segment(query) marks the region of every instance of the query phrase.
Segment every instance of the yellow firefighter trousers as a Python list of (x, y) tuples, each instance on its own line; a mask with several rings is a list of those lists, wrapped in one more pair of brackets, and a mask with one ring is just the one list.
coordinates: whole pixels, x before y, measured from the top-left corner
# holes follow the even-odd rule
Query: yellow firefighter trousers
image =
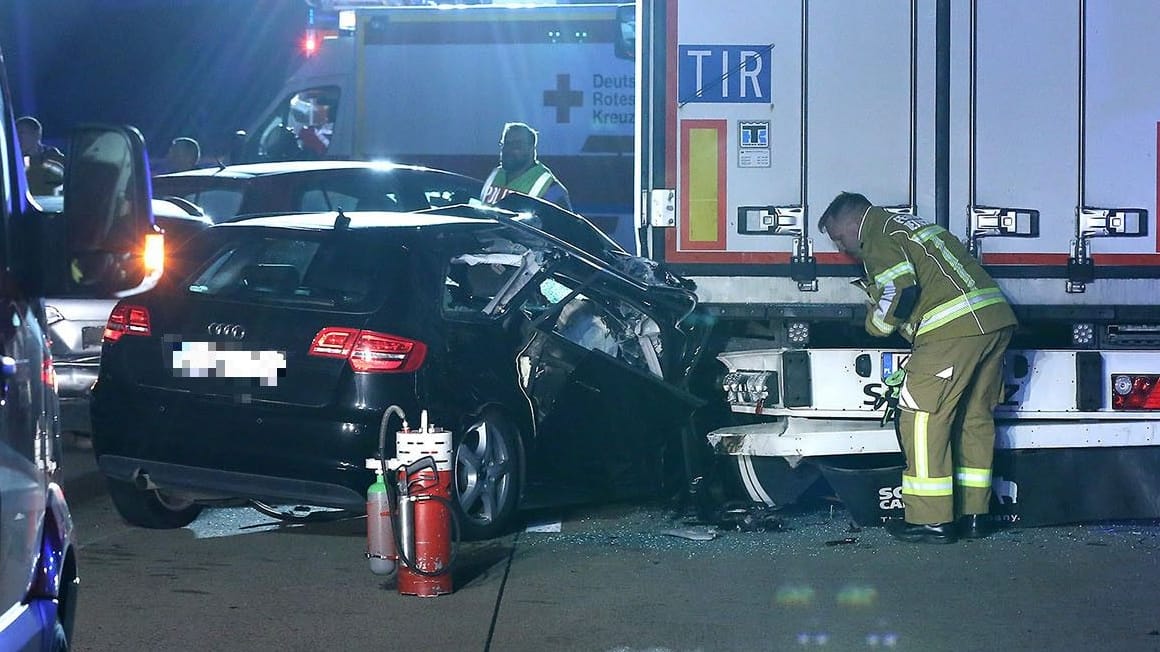
[(992, 333), (918, 344), (905, 364), (906, 375), (899, 398), (900, 418), (899, 425), (907, 466), (903, 476), (902, 495), (907, 522), (919, 524), (944, 523), (966, 514), (986, 514), (989, 509), (995, 434), (993, 411), (1001, 399), (1003, 390), (1002, 360), (1014, 329), (1008, 328)]

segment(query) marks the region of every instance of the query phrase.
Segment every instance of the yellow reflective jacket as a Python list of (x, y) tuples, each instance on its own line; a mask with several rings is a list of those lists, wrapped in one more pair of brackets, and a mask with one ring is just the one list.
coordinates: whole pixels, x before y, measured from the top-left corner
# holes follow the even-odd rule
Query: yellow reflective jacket
[[(893, 214), (879, 207), (872, 207), (863, 219), (859, 234), (867, 277), (875, 286), (874, 303), (868, 310), (866, 329), (872, 335), (886, 336), (900, 328), (915, 343), (984, 334), (1017, 325), (1016, 318), (1001, 290), (961, 242), (945, 229), (914, 216)], [(916, 286), (919, 292), (907, 289)]]

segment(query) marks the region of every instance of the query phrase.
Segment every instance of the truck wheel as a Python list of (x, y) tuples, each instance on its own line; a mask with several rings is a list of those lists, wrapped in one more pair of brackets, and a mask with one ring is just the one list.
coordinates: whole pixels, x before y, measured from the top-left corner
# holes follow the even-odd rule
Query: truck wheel
[(186, 498), (160, 490), (141, 490), (126, 482), (108, 478), (109, 493), (118, 512), (125, 521), (134, 526), (153, 529), (173, 529), (183, 527), (194, 521), (203, 507)]
[(802, 464), (791, 468), (783, 458), (743, 455), (732, 456), (740, 483), (751, 500), (773, 507), (780, 507), (795, 503), (821, 476), (820, 471), (812, 464)]
[(486, 411), (466, 429), (456, 445), (454, 500), (462, 539), (469, 540), (493, 538), (502, 534), (510, 525), (516, 512), (519, 489), (520, 448), (519, 434), (514, 425), (496, 411)]

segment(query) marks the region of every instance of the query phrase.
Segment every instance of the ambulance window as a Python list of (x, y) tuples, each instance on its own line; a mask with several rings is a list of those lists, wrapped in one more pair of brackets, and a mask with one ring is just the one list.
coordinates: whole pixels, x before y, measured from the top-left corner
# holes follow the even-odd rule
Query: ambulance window
[(291, 160), (309, 156), (322, 156), (327, 153), (338, 110), (340, 90), (337, 86), (325, 86), (305, 89), (288, 96), (275, 112), (264, 121), (259, 128), (254, 154), (257, 160)]

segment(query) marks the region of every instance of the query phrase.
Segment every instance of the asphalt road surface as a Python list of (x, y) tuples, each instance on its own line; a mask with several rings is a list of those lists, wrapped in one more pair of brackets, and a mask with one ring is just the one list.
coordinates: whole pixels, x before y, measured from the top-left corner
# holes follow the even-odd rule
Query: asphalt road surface
[(897, 543), (880, 528), (853, 529), (843, 509), (821, 507), (777, 516), (763, 532), (718, 529), (711, 540), (700, 541), (664, 533), (713, 533), (703, 526), (690, 527), (660, 506), (618, 505), (536, 516), (550, 525), (559, 522), (559, 532), (521, 531), (499, 539), (460, 547), (452, 595), (424, 598), (398, 595), (394, 581), (370, 574), (364, 556), (364, 520), (287, 527), (244, 507), (207, 510), (191, 527), (166, 532), (127, 527), (116, 515), (87, 451), (67, 451), (66, 491), (79, 532), (81, 587), (73, 649), (82, 651), (215, 650), (512, 650), (675, 651), (758, 650), (1160, 650), (1160, 524), (1151, 522), (1008, 530), (983, 540), (936, 546)]

